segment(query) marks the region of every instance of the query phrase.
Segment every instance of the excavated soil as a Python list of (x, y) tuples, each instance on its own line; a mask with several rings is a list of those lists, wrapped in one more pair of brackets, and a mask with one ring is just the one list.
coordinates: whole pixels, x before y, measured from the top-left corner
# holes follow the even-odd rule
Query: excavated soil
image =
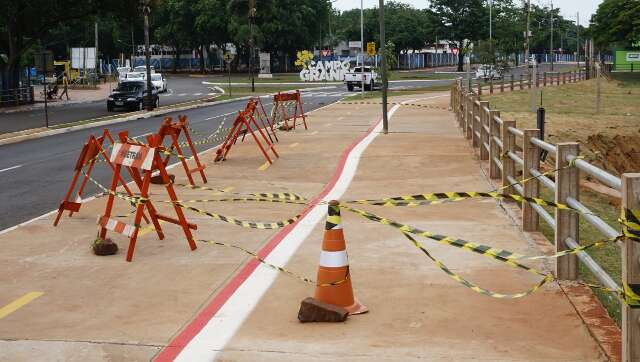
[(640, 134), (611, 136), (598, 133), (588, 137), (586, 146), (592, 151), (595, 157), (594, 163), (608, 171), (619, 175), (628, 172), (637, 172), (640, 168)]

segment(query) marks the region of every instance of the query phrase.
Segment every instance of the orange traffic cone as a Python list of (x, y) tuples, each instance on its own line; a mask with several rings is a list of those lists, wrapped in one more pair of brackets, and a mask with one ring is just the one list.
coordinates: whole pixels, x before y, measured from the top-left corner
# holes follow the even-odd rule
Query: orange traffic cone
[(317, 285), (314, 298), (323, 302), (341, 307), (347, 310), (350, 315), (359, 314), (368, 312), (368, 308), (360, 303), (354, 296), (352, 287), (345, 241), (341, 221), (340, 210), (338, 202), (334, 200), (329, 203), (328, 212), (317, 278)]

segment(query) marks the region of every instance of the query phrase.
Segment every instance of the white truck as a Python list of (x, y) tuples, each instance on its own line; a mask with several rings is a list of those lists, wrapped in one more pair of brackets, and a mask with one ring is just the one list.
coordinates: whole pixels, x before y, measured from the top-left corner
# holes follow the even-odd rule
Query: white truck
[(377, 73), (370, 67), (364, 67), (364, 73), (363, 71), (363, 67), (356, 67), (351, 71), (345, 73), (344, 80), (345, 85), (346, 83), (348, 91), (353, 91), (355, 86), (361, 88), (364, 82), (364, 90), (368, 91), (373, 90), (375, 86), (379, 84), (379, 77)]

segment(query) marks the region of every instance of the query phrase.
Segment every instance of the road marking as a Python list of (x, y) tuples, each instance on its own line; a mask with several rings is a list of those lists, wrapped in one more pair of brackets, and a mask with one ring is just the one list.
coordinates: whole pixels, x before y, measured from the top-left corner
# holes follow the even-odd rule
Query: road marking
[(180, 97), (185, 96), (188, 94), (186, 93), (179, 93), (181, 94), (176, 95)]
[(0, 319), (2, 319), (44, 294), (44, 292), (30, 292), (8, 304), (0, 309)]
[(294, 143), (288, 146), (291, 148), (294, 148), (298, 146), (300, 144), (297, 142), (295, 143)]
[(258, 170), (263, 171), (264, 171), (268, 168), (270, 167), (271, 163), (267, 161), (265, 163), (258, 168)]
[(310, 134), (311, 135), (315, 135), (319, 133), (318, 131), (315, 131)]
[(202, 93), (193, 93), (193, 96), (198, 96), (202, 95)]
[(0, 173), (8, 171), (22, 167), (23, 165), (20, 164), (20, 165), (13, 166), (8, 168), (2, 169), (1, 168)]
[(224, 114), (220, 115), (207, 118), (203, 119), (206, 120), (210, 120), (226, 116), (237, 113), (234, 111), (235, 112), (231, 112)]
[[(225, 285), (190, 323), (158, 354), (156, 362), (174, 361), (215, 360), (217, 355), (233, 337), (279, 275), (275, 270), (265, 267), (253, 258)], [(345, 149), (340, 158), (334, 175), (324, 188), (310, 203), (310, 207), (305, 210), (298, 222), (278, 232), (258, 254), (269, 262), (278, 265), (285, 265), (311, 233), (315, 227), (326, 215), (326, 207), (318, 202), (340, 198), (347, 189), (356, 173), (361, 156), (382, 130), (382, 121), (380, 117), (362, 136)], [(390, 119), (401, 105), (395, 105), (389, 112)]]
[(147, 136), (152, 134), (152, 132), (147, 132), (149, 133), (145, 133), (134, 137), (132, 138), (135, 139)]

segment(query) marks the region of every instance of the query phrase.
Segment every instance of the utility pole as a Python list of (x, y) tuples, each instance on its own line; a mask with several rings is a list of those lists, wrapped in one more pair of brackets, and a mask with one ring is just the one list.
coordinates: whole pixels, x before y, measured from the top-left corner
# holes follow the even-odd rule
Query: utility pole
[(550, 33), (551, 31), (550, 38), (550, 46), (551, 66), (551, 71), (554, 71), (554, 44), (553, 40), (554, 34), (554, 25), (553, 6), (553, 2), (551, 1), (550, 22)]
[(578, 70), (580, 67), (580, 38), (579, 40), (580, 32), (580, 21), (579, 12), (577, 12), (577, 16), (576, 43), (577, 53), (576, 51), (577, 57), (577, 62)]
[(250, 52), (250, 63), (249, 61), (250, 68), (251, 86), (252, 92), (255, 92), (254, 66), (255, 51), (255, 47), (253, 34), (253, 30), (256, 13), (256, 0), (250, 0), (249, 3), (250, 39), (249, 38)]
[(95, 62), (96, 76), (99, 72), (99, 68), (98, 49), (98, 23), (96, 20), (95, 25)]
[(361, 19), (360, 23), (361, 37), (361, 54), (362, 58), (361, 67), (361, 95), (364, 100), (364, 67), (365, 63), (364, 52), (364, 46), (363, 25), (363, 0), (361, 0)]
[[(530, 40), (529, 42), (530, 34), (530, 0), (527, 0), (526, 5), (527, 9), (526, 10), (527, 14), (526, 19), (526, 24), (525, 43), (525, 64), (529, 64)], [(529, 75), (530, 73), (528, 69)]]
[(143, 8), (144, 20), (145, 51), (146, 69), (146, 85), (147, 91), (145, 99), (146, 107), (146, 111), (152, 111), (154, 107), (152, 95), (153, 95), (153, 90), (151, 80), (150, 59), (151, 57), (150, 52), (149, 29), (150, 0), (144, 0)]
[(388, 134), (388, 125), (387, 102), (387, 90), (388, 86), (387, 75), (387, 67), (386, 54), (385, 37), (384, 14), (384, 0), (379, 0), (379, 9), (380, 43), (381, 41), (380, 50), (381, 59), (382, 75), (382, 102), (383, 124), (383, 130), (384, 134)]

